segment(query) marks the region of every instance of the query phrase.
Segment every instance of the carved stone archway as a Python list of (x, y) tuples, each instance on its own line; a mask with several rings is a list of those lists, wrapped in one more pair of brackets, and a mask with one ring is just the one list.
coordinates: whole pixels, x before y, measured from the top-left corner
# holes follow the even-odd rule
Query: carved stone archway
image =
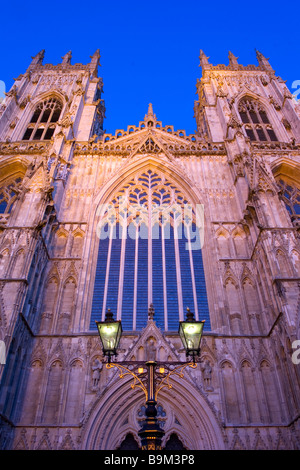
[[(163, 447), (169, 440), (172, 434), (176, 434), (186, 450), (213, 450), (225, 448), (222, 432), (222, 426), (215, 409), (198, 383), (200, 371), (200, 364), (195, 368), (185, 367), (182, 378), (172, 375), (170, 379), (171, 388), (165, 387), (161, 389), (158, 395), (158, 401), (165, 411), (166, 417), (164, 424), (165, 435), (163, 441)], [(138, 432), (141, 426), (137, 413), (145, 402), (145, 395), (138, 386), (132, 387), (133, 377), (128, 375), (120, 379), (118, 369), (114, 367), (109, 370), (105, 389), (98, 395), (87, 414), (83, 424), (82, 443), (82, 448), (89, 450), (117, 450), (128, 434), (132, 435), (139, 444)], [(165, 357), (172, 362), (180, 361), (184, 363), (184, 354), (178, 353), (165, 337), (152, 319), (149, 319), (147, 325), (126, 356), (120, 353), (119, 362), (136, 360), (140, 347), (144, 348), (144, 356), (141, 360), (147, 360), (147, 345), (150, 339), (154, 339), (158, 352), (162, 347), (165, 351)], [(157, 354), (153, 360), (160, 360)]]
[[(168, 418), (165, 428), (164, 446), (174, 432), (187, 450), (220, 450), (225, 448), (220, 422), (212, 408), (199, 390), (188, 381), (184, 379), (176, 382), (171, 390), (161, 391), (160, 402), (167, 411)], [(138, 409), (144, 398), (140, 390), (132, 390), (129, 382), (118, 378), (94, 404), (83, 425), (82, 444), (82, 450), (117, 450), (130, 432), (138, 443), (139, 441), (138, 434), (139, 428), (136, 418)]]

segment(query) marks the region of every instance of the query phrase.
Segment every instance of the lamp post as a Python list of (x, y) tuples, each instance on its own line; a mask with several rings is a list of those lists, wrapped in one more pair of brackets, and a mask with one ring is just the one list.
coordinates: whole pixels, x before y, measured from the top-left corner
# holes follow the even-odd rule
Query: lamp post
[(186, 321), (181, 321), (179, 327), (179, 333), (184, 347), (186, 351), (186, 356), (192, 356), (194, 364), (195, 362), (195, 357), (200, 355), (200, 344), (202, 336), (204, 324), (205, 320), (201, 321), (196, 321), (192, 312), (187, 307), (187, 312)]
[(101, 341), (103, 350), (104, 356), (108, 356), (108, 363), (112, 362), (111, 361), (111, 357), (117, 355), (117, 350), (121, 335), (122, 331), (121, 321), (115, 321), (113, 317), (113, 313), (108, 309), (106, 313), (105, 322), (100, 322), (96, 321), (96, 323)]
[[(138, 434), (141, 440), (142, 450), (161, 450), (161, 444), (164, 434), (164, 430), (160, 428), (157, 418), (157, 408), (156, 410), (158, 392), (164, 387), (172, 388), (172, 386), (169, 381), (170, 375), (176, 375), (181, 378), (183, 377), (183, 370), (187, 367), (197, 368), (195, 358), (200, 355), (200, 344), (204, 325), (204, 321), (196, 321), (191, 311), (187, 308), (187, 316), (186, 321), (179, 322), (179, 334), (186, 352), (186, 357), (192, 357), (192, 362), (169, 362), (159, 363), (154, 360), (148, 360), (146, 363), (138, 361), (132, 361), (112, 362), (111, 357), (117, 355), (117, 349), (121, 337), (122, 331), (121, 321), (114, 321), (112, 312), (108, 309), (104, 322), (96, 322), (103, 349), (103, 354), (108, 357), (108, 362), (105, 366), (109, 369), (113, 367), (118, 368), (121, 378), (126, 375), (130, 375), (135, 379), (132, 388), (136, 386), (140, 388), (144, 391), (146, 398), (146, 419)], [(143, 370), (145, 364), (147, 369), (146, 383), (139, 375), (140, 370)], [(155, 373), (158, 366), (159, 368), (160, 381), (157, 385)], [(133, 367), (137, 368), (138, 373), (134, 373)], [(153, 315), (153, 308), (151, 304), (152, 313)]]
[(159, 423), (157, 419), (156, 399), (155, 386), (155, 368), (157, 364), (155, 361), (147, 361), (146, 364), (147, 368), (148, 386), (147, 394), (148, 398), (146, 402), (147, 407), (145, 412), (146, 416), (145, 422), (138, 434), (141, 440), (142, 450), (161, 450), (161, 442), (164, 435), (164, 431), (160, 428)]

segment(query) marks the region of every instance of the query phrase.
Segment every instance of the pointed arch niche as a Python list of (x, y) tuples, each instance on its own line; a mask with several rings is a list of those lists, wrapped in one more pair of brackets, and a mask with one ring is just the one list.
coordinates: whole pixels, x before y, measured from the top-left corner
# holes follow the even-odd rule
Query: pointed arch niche
[(206, 320), (206, 330), (210, 330), (210, 322), (204, 266), (201, 245), (203, 233), (203, 214), (198, 200), (194, 195), (191, 186), (161, 164), (150, 163), (148, 158), (148, 162), (132, 170), (114, 182), (110, 182), (106, 195), (99, 198), (93, 230), (97, 232), (98, 238), (95, 242), (95, 249), (91, 259), (96, 260), (96, 265), (91, 279), (95, 279), (88, 296), (92, 299), (89, 329), (95, 329), (95, 320), (104, 319), (107, 308), (111, 309), (116, 317), (122, 320), (123, 330), (128, 331), (140, 330), (146, 326), (149, 304), (154, 303), (156, 324), (165, 331), (178, 331), (178, 321), (184, 319), (187, 306), (193, 311), (197, 319)]

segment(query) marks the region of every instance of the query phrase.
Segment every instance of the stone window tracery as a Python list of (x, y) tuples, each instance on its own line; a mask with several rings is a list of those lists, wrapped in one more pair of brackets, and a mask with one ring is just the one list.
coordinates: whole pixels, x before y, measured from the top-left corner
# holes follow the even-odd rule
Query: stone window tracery
[(22, 140), (50, 140), (54, 133), (56, 125), (59, 119), (62, 109), (62, 103), (54, 97), (50, 97), (40, 102), (36, 107), (30, 121), (24, 134)]
[(277, 183), (281, 191), (281, 199), (284, 201), (286, 208), (290, 215), (292, 221), (295, 226), (300, 226), (300, 189), (296, 186), (282, 179), (278, 179)]
[(245, 98), (240, 101), (238, 108), (239, 113), (245, 129), (247, 135), (251, 141), (276, 141), (278, 140), (270, 122), (266, 112), (261, 103), (255, 100), (249, 98)]
[(12, 181), (7, 182), (0, 186), (0, 214), (9, 214), (11, 211), (14, 203), (20, 191), (20, 184), (22, 180), (20, 177)]
[(124, 183), (112, 198), (110, 203), (103, 205), (97, 230), (99, 245), (90, 328), (95, 329), (95, 320), (99, 320), (99, 316), (104, 318), (106, 310), (110, 308), (121, 320), (125, 331), (140, 330), (146, 326), (149, 304), (154, 303), (156, 324), (165, 331), (173, 331), (178, 329), (178, 321), (184, 317), (188, 306), (198, 318), (206, 320), (206, 328), (210, 329), (210, 323), (201, 246), (201, 229), (197, 214), (198, 208), (193, 208), (180, 188), (163, 173), (155, 170), (149, 169), (136, 174), (133, 178)]

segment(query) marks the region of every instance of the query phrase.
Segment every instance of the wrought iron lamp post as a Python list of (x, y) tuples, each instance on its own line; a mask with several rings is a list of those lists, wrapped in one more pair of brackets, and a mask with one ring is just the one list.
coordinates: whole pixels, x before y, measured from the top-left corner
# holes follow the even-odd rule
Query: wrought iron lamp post
[[(120, 379), (127, 375), (131, 375), (134, 380), (132, 388), (139, 387), (144, 391), (146, 399), (146, 420), (138, 433), (141, 440), (142, 450), (161, 450), (161, 444), (164, 434), (164, 430), (160, 428), (157, 418), (157, 408), (156, 410), (158, 392), (164, 387), (171, 388), (169, 380), (172, 375), (183, 378), (183, 371), (186, 367), (197, 368), (196, 357), (200, 357), (200, 344), (204, 325), (204, 321), (196, 321), (191, 311), (187, 308), (187, 319), (179, 323), (179, 332), (183, 345), (185, 349), (187, 358), (192, 357), (192, 362), (172, 362), (166, 361), (162, 363), (150, 359), (146, 362), (140, 361), (132, 361), (112, 362), (111, 357), (117, 355), (117, 349), (121, 337), (122, 331), (121, 321), (114, 321), (112, 312), (108, 309), (104, 322), (96, 322), (103, 349), (103, 354), (109, 358), (106, 367), (109, 369), (114, 367), (118, 368)], [(147, 375), (144, 371), (144, 365), (147, 369)], [(150, 308), (153, 315), (153, 307), (151, 304)]]
[(157, 411), (156, 407), (157, 403), (156, 398), (155, 387), (156, 383), (155, 378), (155, 368), (157, 364), (155, 361), (146, 361), (148, 381), (146, 408), (146, 417), (145, 422), (138, 434), (141, 440), (142, 448), (144, 450), (161, 450), (161, 442), (164, 435), (164, 430), (160, 429), (159, 423), (157, 419)]

